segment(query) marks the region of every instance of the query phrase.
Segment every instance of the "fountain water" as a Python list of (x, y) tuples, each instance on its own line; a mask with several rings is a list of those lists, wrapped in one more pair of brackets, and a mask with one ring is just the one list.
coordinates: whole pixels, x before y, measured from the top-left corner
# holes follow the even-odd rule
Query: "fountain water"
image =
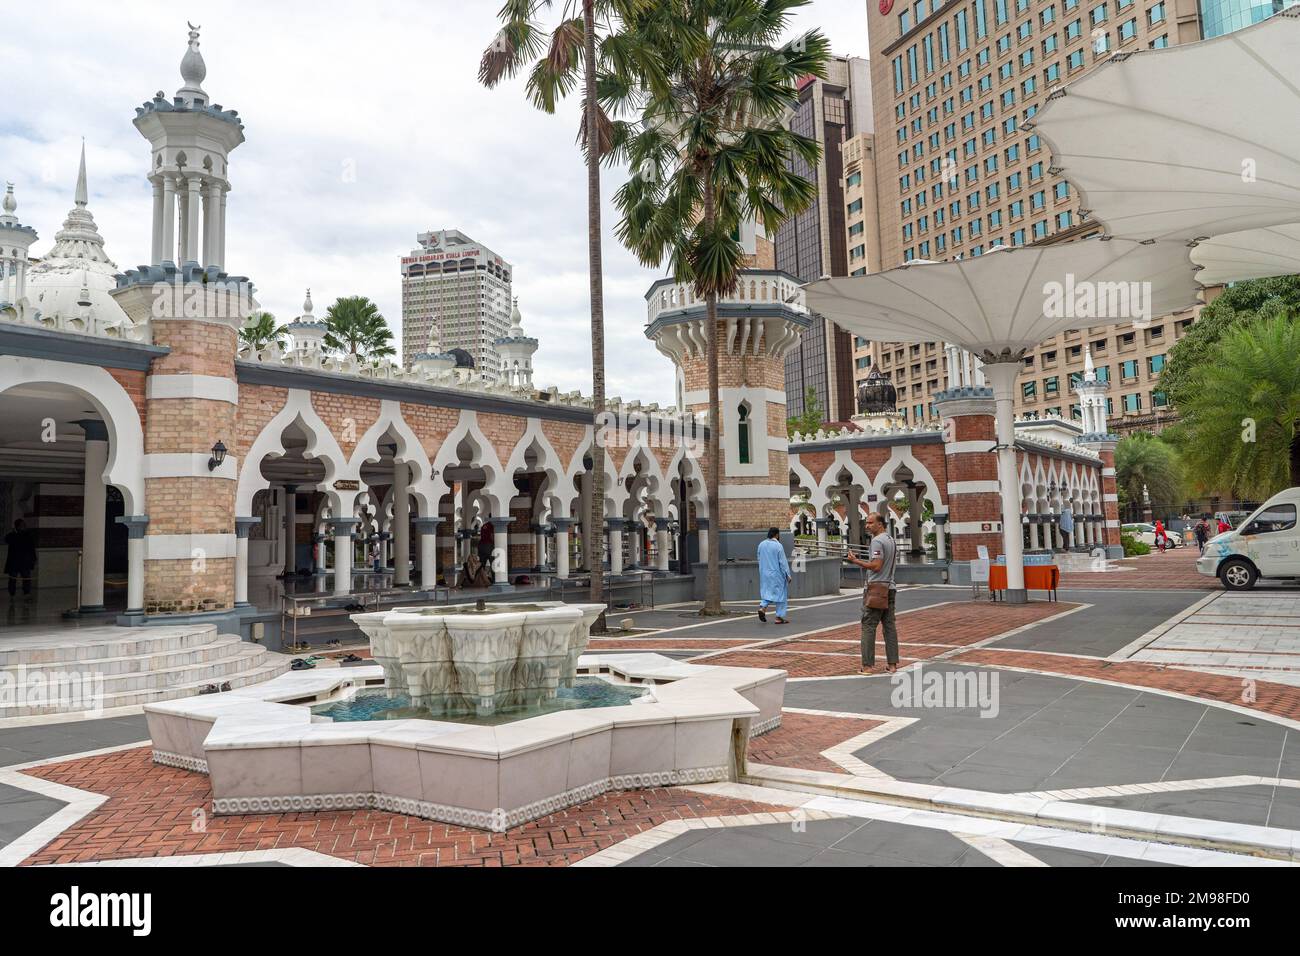
[(603, 605), (544, 602), (533, 604), (488, 604), (480, 599), (475, 606), (404, 608), (352, 615), (354, 620), (370, 640), (373, 659), (383, 667), (388, 689), (407, 695), (413, 705), (440, 716), (468, 713), (482, 718), (509, 708), (534, 707), (554, 698), (561, 686), (572, 687), (578, 660), (589, 641), (591, 626), (604, 609)]

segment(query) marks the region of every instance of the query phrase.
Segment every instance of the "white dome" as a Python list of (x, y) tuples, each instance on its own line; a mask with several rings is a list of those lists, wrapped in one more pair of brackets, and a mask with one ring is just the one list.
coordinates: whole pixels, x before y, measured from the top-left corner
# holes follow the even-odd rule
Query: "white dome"
[(46, 322), (76, 318), (82, 315), (83, 300), (89, 303), (89, 313), (99, 328), (119, 326), (129, 328), (132, 324), (125, 312), (109, 293), (116, 287), (117, 265), (106, 255), (103, 239), (98, 232), (93, 216), (87, 208), (86, 170), (83, 146), (75, 203), (55, 240), (53, 249), (28, 269), (27, 298)]

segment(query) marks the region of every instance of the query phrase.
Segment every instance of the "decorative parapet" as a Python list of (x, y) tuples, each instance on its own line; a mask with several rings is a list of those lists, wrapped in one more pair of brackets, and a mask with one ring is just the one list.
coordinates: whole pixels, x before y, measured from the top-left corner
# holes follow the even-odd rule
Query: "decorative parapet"
[(87, 308), (82, 314), (47, 316), (24, 301), (16, 304), (0, 301), (0, 322), (30, 328), (144, 344), (152, 344), (152, 335), (148, 323), (136, 323), (128, 319), (106, 319), (96, 316)]
[(871, 427), (856, 429), (845, 427), (829, 431), (820, 428), (816, 433), (807, 434), (796, 432), (789, 442), (790, 451), (797, 452), (799, 445), (828, 444), (854, 445), (903, 438), (911, 440), (921, 439), (930, 440), (942, 437), (942, 426), (936, 423), (913, 426), (898, 426), (885, 428)]
[[(734, 293), (719, 297), (718, 304), (767, 305), (782, 305), (794, 312), (808, 314), (801, 282), (797, 278), (785, 272), (776, 270), (743, 270)], [(652, 322), (661, 314), (705, 306), (704, 300), (696, 296), (692, 285), (665, 278), (653, 283), (646, 295), (648, 323)]]
[(242, 131), (244, 127), (237, 110), (226, 110), (219, 104), (208, 104), (200, 98), (188, 103), (183, 97), (177, 96), (168, 101), (160, 90), (153, 98), (135, 109), (137, 120), (152, 113), (192, 113), (205, 115), (233, 125)]

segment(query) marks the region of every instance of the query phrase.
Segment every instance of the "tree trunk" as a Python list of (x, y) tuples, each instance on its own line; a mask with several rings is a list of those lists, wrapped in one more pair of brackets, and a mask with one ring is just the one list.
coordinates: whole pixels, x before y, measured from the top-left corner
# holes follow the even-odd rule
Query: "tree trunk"
[[(719, 486), (720, 444), (719, 359), (717, 324), (717, 293), (710, 292), (706, 297), (706, 360), (708, 368), (708, 433), (706, 463), (706, 491), (708, 506), (708, 546), (705, 601), (702, 611), (703, 615), (719, 615), (723, 613), (721, 593), (720, 568), (721, 523)], [(712, 182), (712, 164), (706, 162), (704, 172), (704, 219), (707, 228), (711, 231), (715, 221), (715, 209)]]
[(719, 485), (720, 437), (719, 361), (717, 323), (717, 294), (710, 293), (706, 298), (706, 359), (708, 366), (708, 401), (709, 405), (706, 465), (706, 490), (709, 514), (707, 567), (705, 601), (702, 613), (706, 615), (719, 615), (723, 613), (720, 574), (720, 543), (721, 526)]
[[(583, 0), (585, 88), (584, 104), (587, 150), (588, 236), (593, 405), (594, 420), (593, 437), (600, 434), (599, 423), (605, 408), (605, 393), (600, 172), (599, 137), (596, 90), (596, 69), (594, 0)], [(598, 441), (593, 440), (591, 455), (593, 463), (592, 491), (589, 512), (583, 520), (590, 523), (592, 548), (588, 559), (591, 571), (589, 600), (593, 603), (604, 603), (603, 528), (605, 500), (605, 450)], [(603, 631), (603, 616), (593, 631)]]

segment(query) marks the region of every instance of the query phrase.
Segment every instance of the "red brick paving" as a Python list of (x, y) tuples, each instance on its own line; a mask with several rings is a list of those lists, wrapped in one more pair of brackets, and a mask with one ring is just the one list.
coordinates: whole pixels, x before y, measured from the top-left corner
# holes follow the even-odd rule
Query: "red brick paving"
[(752, 740), (749, 745), (748, 761), (764, 764), (833, 773), (845, 773), (844, 769), (821, 755), (823, 751), (866, 732), (880, 725), (883, 721), (831, 717), (785, 712), (782, 717), (782, 723), (778, 728)]
[(1138, 662), (1121, 662), (1019, 651), (1002, 651), (986, 648), (963, 652), (950, 660), (966, 663), (1025, 668), (1044, 673), (1095, 678), (1129, 685), (1171, 691), (1218, 702), (1235, 704), (1270, 715), (1300, 720), (1300, 688), (1256, 679), (1248, 688), (1241, 678)]
[[(299, 847), (364, 864), (384, 866), (565, 866), (672, 819), (780, 811), (788, 808), (713, 796), (678, 788), (615, 792), (499, 834), (373, 810), (229, 816), (213, 816), (208, 776), (153, 764), (147, 747), (36, 768), (24, 773), (109, 796), (98, 809), (23, 862), (27, 865)], [(203, 811), (203, 827), (195, 832), (195, 810)]]
[(1065, 572), (1061, 573), (1060, 588), (1120, 589), (1215, 590), (1221, 587), (1217, 579), (1199, 574), (1195, 569), (1195, 563), (1199, 555), (1195, 545), (1169, 551), (1162, 555), (1156, 552), (1149, 555), (1114, 562), (1121, 570), (1109, 572)]
[[(997, 604), (987, 601), (968, 601), (925, 608), (898, 617), (901, 663), (932, 657), (947, 650), (983, 641), (1021, 626), (1043, 620), (1078, 606), (1062, 602), (1032, 601), (1023, 605)], [(715, 665), (777, 668), (786, 670), (791, 677), (815, 677), (844, 676), (857, 673), (860, 666), (860, 624), (851, 624), (829, 631), (819, 632), (806, 638), (794, 637), (766, 647), (732, 652), (706, 657), (700, 663)], [(877, 638), (877, 661), (884, 661), (884, 642)], [(854, 643), (827, 643), (838, 639)]]
[(664, 636), (654, 636), (643, 638), (612, 639), (602, 638), (591, 638), (587, 648), (589, 652), (612, 650), (630, 650), (651, 652), (661, 649), (693, 649), (701, 651), (718, 650), (742, 646), (754, 643), (759, 638), (749, 639), (705, 639)]

